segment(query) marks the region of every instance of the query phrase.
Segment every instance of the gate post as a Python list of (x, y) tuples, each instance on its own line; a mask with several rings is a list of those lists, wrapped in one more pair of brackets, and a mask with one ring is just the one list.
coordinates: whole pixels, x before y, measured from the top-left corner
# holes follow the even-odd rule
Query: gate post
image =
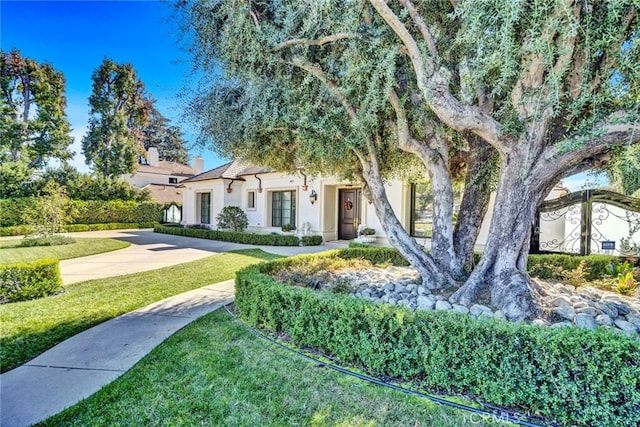
[(591, 230), (592, 216), (591, 189), (587, 189), (582, 192), (581, 215), (581, 230), (580, 253), (582, 255), (589, 255), (591, 251)]

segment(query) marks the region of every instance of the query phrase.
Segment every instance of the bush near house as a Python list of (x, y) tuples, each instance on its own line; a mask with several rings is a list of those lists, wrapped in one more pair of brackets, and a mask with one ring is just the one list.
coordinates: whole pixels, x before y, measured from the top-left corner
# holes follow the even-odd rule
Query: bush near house
[(42, 259), (33, 262), (4, 265), (0, 265), (0, 303), (23, 301), (42, 297), (56, 293), (62, 288), (62, 280), (60, 276), (59, 265), (59, 261), (55, 259)]
[(287, 333), (298, 346), (315, 348), (343, 362), (363, 369), (376, 375), (402, 379), (427, 390), (443, 390), (474, 396), (479, 400), (502, 406), (516, 408), (568, 425), (639, 425), (640, 416), (640, 341), (601, 328), (592, 331), (575, 328), (554, 328), (514, 323), (487, 318), (475, 319), (461, 313), (424, 311), (411, 311), (403, 307), (376, 304), (349, 296), (284, 285), (268, 275), (279, 270), (320, 256), (349, 258), (359, 256), (373, 261), (397, 259), (389, 249), (356, 248), (310, 256), (299, 256), (248, 267), (237, 273), (236, 280), (236, 303), (244, 319), (253, 325), (278, 333)]
[[(73, 206), (78, 212), (73, 224), (95, 224), (118, 223), (150, 223), (162, 221), (164, 205), (160, 203), (150, 201), (146, 202), (124, 201), (117, 200), (111, 201), (86, 201), (72, 200)], [(24, 198), (22, 199), (1, 199), (0, 204), (0, 227), (21, 226), (26, 223), (24, 216), (36, 203), (37, 198)]]
[(168, 227), (159, 225), (154, 227), (154, 231), (160, 233), (207, 239), (213, 240), (255, 245), (274, 246), (300, 246), (300, 239), (296, 236), (290, 235), (268, 234), (262, 234), (214, 230), (195, 228), (184, 228)]
[(316, 235), (310, 235), (308, 236), (301, 236), (300, 241), (302, 246), (317, 246), (322, 244), (323, 240), (322, 236)]

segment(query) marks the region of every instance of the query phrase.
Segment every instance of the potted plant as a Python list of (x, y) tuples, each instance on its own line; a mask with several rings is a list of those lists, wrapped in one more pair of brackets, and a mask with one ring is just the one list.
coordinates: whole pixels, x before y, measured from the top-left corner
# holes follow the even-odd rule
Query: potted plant
[(355, 239), (360, 243), (371, 243), (375, 242), (376, 238), (375, 237), (375, 229), (371, 228), (367, 226), (365, 226), (360, 229), (358, 239)]

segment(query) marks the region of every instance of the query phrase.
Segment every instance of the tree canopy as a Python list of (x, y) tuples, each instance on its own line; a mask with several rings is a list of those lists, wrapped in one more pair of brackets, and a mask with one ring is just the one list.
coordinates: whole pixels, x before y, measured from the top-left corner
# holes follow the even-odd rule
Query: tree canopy
[(90, 115), (88, 132), (81, 142), (87, 164), (104, 177), (111, 177), (134, 172), (138, 157), (142, 152), (143, 132), (148, 122), (151, 105), (143, 84), (131, 64), (119, 64), (105, 58), (102, 63), (92, 74), (93, 88), (89, 99)]
[[(535, 312), (533, 301), (536, 291), (525, 270), (529, 241), (535, 210), (559, 178), (608, 163), (613, 147), (639, 143), (640, 30), (636, 0), (613, 2), (575, 2), (568, 0), (547, 0), (535, 2), (371, 0), (296, 2), (226, 0), (217, 2), (183, 1), (179, 5), (186, 31), (192, 31), (194, 61), (209, 73), (224, 77), (207, 82), (194, 98), (189, 111), (201, 128), (201, 142), (240, 158), (282, 169), (303, 166), (314, 172), (348, 174), (360, 179), (392, 244), (418, 269), (426, 286), (433, 288), (457, 288), (450, 301), (468, 304), (488, 290), (493, 304), (514, 320), (532, 316)], [(386, 197), (383, 179), (393, 173), (423, 169), (433, 188), (434, 225), (431, 253), (426, 254), (401, 225)], [(481, 261), (470, 273), (473, 248), (488, 201), (489, 191), (497, 190), (489, 236)], [(463, 200), (457, 222), (453, 225), (453, 184), (458, 178), (465, 181)]]
[(146, 151), (151, 147), (155, 147), (158, 149), (159, 159), (172, 162), (187, 164), (189, 160), (189, 156), (187, 147), (187, 143), (180, 128), (171, 124), (171, 120), (167, 118), (153, 105), (152, 101), (149, 123), (144, 130), (143, 146)]

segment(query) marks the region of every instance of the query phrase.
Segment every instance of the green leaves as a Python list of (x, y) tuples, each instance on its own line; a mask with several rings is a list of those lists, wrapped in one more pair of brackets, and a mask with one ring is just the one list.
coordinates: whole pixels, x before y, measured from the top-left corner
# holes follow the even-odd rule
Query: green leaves
[(142, 148), (142, 134), (147, 124), (151, 103), (142, 82), (138, 79), (137, 74), (130, 64), (118, 64), (105, 58), (102, 63), (92, 74), (93, 90), (88, 102), (91, 106), (88, 132), (82, 141), (82, 147), (86, 162), (104, 177), (110, 177), (133, 172)]

